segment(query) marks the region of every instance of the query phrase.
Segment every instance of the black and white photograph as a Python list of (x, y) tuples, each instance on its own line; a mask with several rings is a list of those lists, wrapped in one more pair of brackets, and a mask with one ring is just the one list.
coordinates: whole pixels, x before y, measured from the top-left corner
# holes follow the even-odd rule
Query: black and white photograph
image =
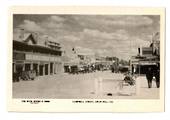
[(13, 14), (13, 37), (12, 39), (13, 48), (12, 58), (13, 56), (12, 67), (12, 98), (52, 99), (160, 99), (160, 87), (162, 86), (160, 76), (160, 15), (115, 15), (102, 15), (98, 14), (94, 15), (82, 14)]

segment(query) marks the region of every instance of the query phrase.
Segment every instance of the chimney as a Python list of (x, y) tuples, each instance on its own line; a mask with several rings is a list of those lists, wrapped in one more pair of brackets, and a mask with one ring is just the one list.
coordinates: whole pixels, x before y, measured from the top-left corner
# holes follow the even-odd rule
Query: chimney
[(142, 56), (143, 52), (142, 54), (142, 48), (141, 44), (138, 48), (138, 55), (141, 56)]
[(19, 31), (19, 38), (20, 40), (24, 40), (24, 36), (25, 30), (22, 28), (20, 28)]
[(45, 36), (45, 41), (44, 42), (45, 46), (48, 46), (48, 36)]
[(138, 53), (140, 56), (140, 46), (138, 49)]
[(37, 32), (33, 32), (32, 34), (34, 38), (36, 43), (38, 43), (38, 38), (39, 36)]

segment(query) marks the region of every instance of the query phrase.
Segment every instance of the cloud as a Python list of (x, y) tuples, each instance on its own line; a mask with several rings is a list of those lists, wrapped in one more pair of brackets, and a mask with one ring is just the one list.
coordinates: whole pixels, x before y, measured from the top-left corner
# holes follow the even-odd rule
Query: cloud
[(141, 38), (137, 37), (133, 37), (130, 39), (132, 39), (131, 43), (132, 47), (136, 47), (143, 46), (148, 47), (150, 45), (150, 41), (147, 41)]
[(58, 42), (58, 38), (57, 40), (55, 37), (47, 35), (42, 35), (43, 38), (49, 41)]
[(89, 55), (94, 55), (94, 51), (92, 49), (79, 46), (76, 46), (75, 49), (78, 54)]
[(95, 51), (95, 55), (98, 56), (104, 57), (109, 56), (115, 56), (117, 55), (113, 53), (112, 50), (108, 49), (96, 49)]
[(109, 25), (115, 25), (120, 26), (118, 25), (123, 26), (133, 26), (131, 27), (136, 26), (151, 25), (153, 23), (152, 19), (148, 18), (150, 17), (142, 16), (125, 16), (121, 17), (122, 16), (118, 17), (114, 17), (110, 19), (105, 19), (105, 23)]
[(41, 26), (42, 26), (47, 29), (53, 29), (51, 30), (59, 29), (63, 28), (64, 24), (62, 23), (66, 20), (62, 17), (56, 16), (52, 16), (48, 18), (41, 23), (40, 22)]
[(41, 25), (44, 27), (48, 29), (59, 29), (63, 27), (63, 24), (61, 23), (57, 23), (50, 21), (49, 22), (45, 22)]
[(126, 31), (124, 30), (122, 30), (122, 29), (112, 33), (102, 32), (96, 29), (84, 29), (83, 34), (84, 32), (85, 36), (90, 36), (92, 38), (98, 38), (100, 41), (100, 39), (107, 40), (107, 39), (114, 40), (114, 39), (119, 40), (127, 40), (128, 39), (128, 35)]
[(52, 16), (49, 18), (53, 21), (58, 22), (64, 22), (66, 20), (62, 17), (58, 16)]
[[(94, 48), (93, 49), (93, 51), (100, 56), (116, 56), (122, 58), (123, 56), (126, 60), (130, 55), (130, 53), (128, 53), (132, 46), (131, 43), (132, 38), (128, 33), (126, 30), (122, 29), (118, 29), (114, 32), (111, 33), (105, 32), (100, 31), (96, 29), (84, 29), (83, 34), (84, 34), (85, 38), (84, 38), (85, 40), (83, 41), (87, 44), (88, 42), (88, 47)], [(88, 36), (88, 39), (86, 39), (87, 37)]]
[(80, 38), (73, 35), (66, 35), (61, 38), (65, 41), (75, 42), (80, 41)]
[[(120, 26), (131, 27), (137, 27), (146, 25), (150, 25), (153, 24), (153, 20), (150, 18), (146, 16), (134, 15), (113, 15), (115, 16), (110, 15), (106, 16), (102, 15), (98, 15), (94, 16), (90, 15), (92, 16), (75, 16), (74, 19), (82, 25), (82, 26), (90, 28), (93, 26), (98, 27), (102, 27), (108, 29), (105, 27), (110, 27), (117, 26), (122, 27)], [(79, 22), (80, 21), (82, 22)]]
[(84, 35), (87, 36), (85, 35), (92, 37), (90, 38), (94, 38), (107, 39), (111, 39), (111, 34), (105, 32), (101, 32), (96, 29), (97, 30), (93, 29), (84, 29), (83, 32)]
[(43, 32), (44, 30), (42, 27), (33, 21), (28, 20), (24, 20), (22, 24), (21, 24), (18, 26), (28, 31), (35, 32)]
[(137, 47), (142, 46), (148, 46), (150, 41), (152, 32), (157, 30), (156, 27), (159, 28), (159, 21), (158, 17), (154, 18), (152, 16), (132, 15), (63, 15), (65, 16), (59, 15), (47, 15), (41, 20), (37, 19), (30, 17), (30, 19), (26, 18), (22, 18), (22, 23), (15, 27), (19, 26), (29, 31), (35, 32), (35, 31), (43, 33), (49, 36), (52, 36), (55, 40), (60, 42), (66, 50), (70, 51), (73, 47), (77, 46), (81, 53), (97, 53), (103, 55), (117, 56), (118, 57), (127, 59), (131, 54), (136, 55)]
[(108, 41), (104, 41), (102, 45), (100, 46), (99, 47), (97, 53), (102, 55), (109, 56), (116, 56), (122, 59), (126, 59), (126, 60), (130, 59), (131, 56), (133, 56), (137, 55), (137, 48), (141, 46), (146, 47), (148, 47), (150, 45), (149, 41), (147, 41), (136, 36), (135, 37), (127, 36), (129, 37), (128, 40), (120, 40), (116, 41), (112, 40)]

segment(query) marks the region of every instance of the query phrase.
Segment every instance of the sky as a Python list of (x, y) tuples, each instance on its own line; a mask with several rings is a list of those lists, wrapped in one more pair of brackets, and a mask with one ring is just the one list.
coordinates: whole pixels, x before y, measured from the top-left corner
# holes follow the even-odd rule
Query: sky
[(47, 15), (40, 14), (42, 15), (34, 14), (30, 15), (20, 14), (15, 14), (13, 17), (13, 29), (19, 28), (23, 28), (25, 30), (29, 32), (34, 32), (39, 33), (40, 39), (44, 36), (50, 36), (49, 38), (55, 41), (60, 43), (62, 48), (65, 52), (69, 52), (73, 48), (80, 53), (85, 54), (89, 54), (93, 55), (93, 54), (101, 56), (110, 56), (110, 57), (114, 56), (125, 60), (129, 60), (132, 55), (137, 55), (137, 48), (141, 46), (149, 46), (152, 39), (153, 34), (160, 31), (160, 16), (156, 15), (75, 15), (71, 14), (67, 15), (55, 15), (51, 14)]

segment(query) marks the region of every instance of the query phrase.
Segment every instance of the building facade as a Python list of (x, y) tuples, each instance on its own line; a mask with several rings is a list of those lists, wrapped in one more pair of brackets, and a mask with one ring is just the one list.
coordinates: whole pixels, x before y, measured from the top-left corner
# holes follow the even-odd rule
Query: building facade
[(153, 35), (152, 42), (149, 46), (145, 47), (142, 47), (138, 48), (138, 55), (136, 56), (132, 56), (131, 59), (131, 69), (132, 73), (139, 74), (147, 74), (148, 72), (148, 68), (152, 68), (156, 70), (159, 66), (160, 60), (160, 34), (158, 31), (157, 33)]
[(33, 33), (24, 33), (24, 35), (18, 37), (13, 39), (13, 74), (17, 73), (19, 74), (23, 72), (34, 71), (36, 72), (36, 76), (40, 76), (58, 74), (56, 73), (62, 72), (63, 65), (61, 60), (62, 52), (60, 49), (61, 48), (59, 43), (52, 42), (47, 40), (44, 44), (45, 45), (40, 45), (39, 46), (38, 41)]

